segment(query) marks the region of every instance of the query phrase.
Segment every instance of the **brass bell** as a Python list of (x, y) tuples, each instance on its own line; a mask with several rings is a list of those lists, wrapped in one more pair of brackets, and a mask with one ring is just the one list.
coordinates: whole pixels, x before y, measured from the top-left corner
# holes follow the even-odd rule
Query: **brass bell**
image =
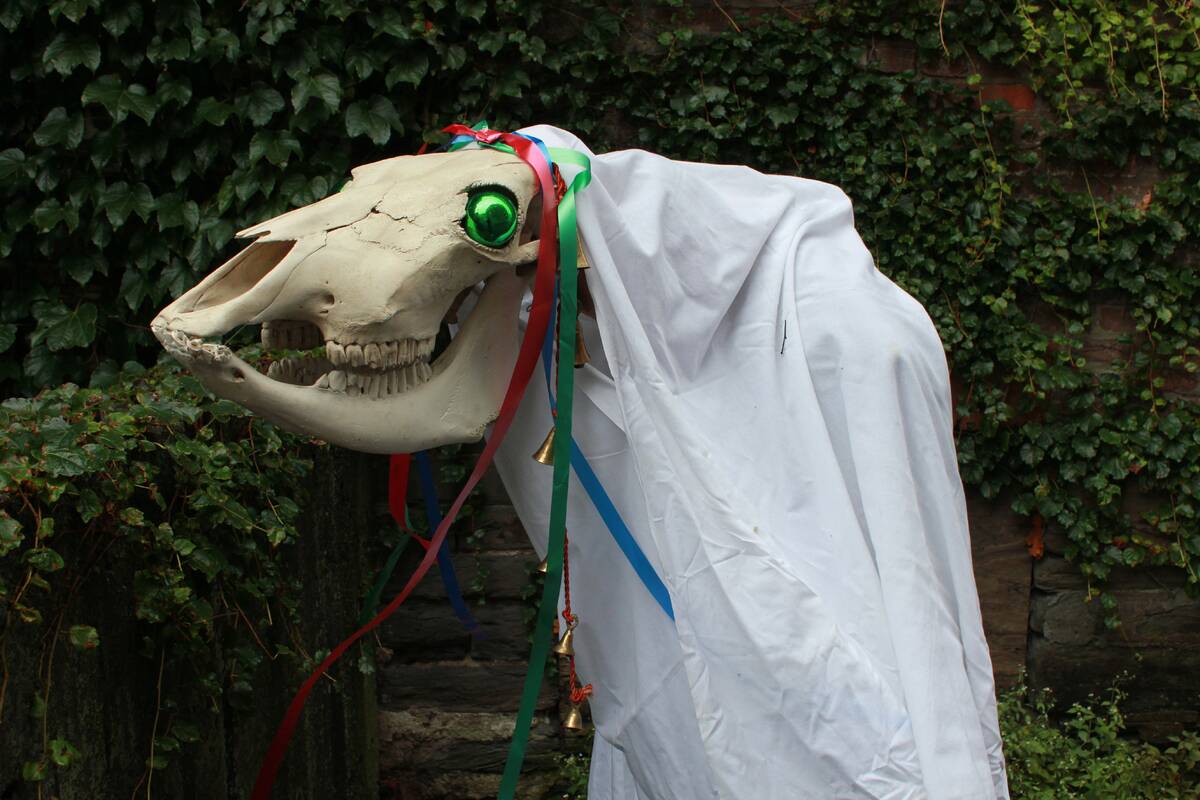
[(589, 268), (590, 264), (585, 254), (581, 235), (577, 235), (577, 270), (585, 270)]
[(560, 640), (551, 650), (557, 655), (567, 657), (574, 655), (573, 644), (573, 632), (575, 627), (575, 623), (571, 622)]
[(562, 725), (564, 729), (572, 731), (581, 731), (585, 729), (582, 712), (579, 704), (572, 703), (569, 710), (563, 720)]
[(545, 574), (548, 572), (548, 557), (542, 559), (536, 568), (538, 573)]
[(575, 349), (574, 368), (581, 367), (590, 362), (590, 356), (587, 350), (585, 342), (581, 329), (577, 325), (575, 340)]
[(552, 427), (546, 437), (542, 444), (532, 456), (535, 461), (545, 465), (554, 465), (554, 459), (555, 433), (555, 428)]

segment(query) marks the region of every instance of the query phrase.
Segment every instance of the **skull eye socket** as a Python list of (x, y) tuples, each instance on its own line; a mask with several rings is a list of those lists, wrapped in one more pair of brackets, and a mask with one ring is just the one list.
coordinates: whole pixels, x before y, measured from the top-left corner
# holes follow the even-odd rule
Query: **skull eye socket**
[(517, 204), (511, 194), (499, 188), (491, 187), (472, 191), (467, 202), (465, 216), (462, 222), (463, 228), (471, 239), (487, 247), (498, 248), (508, 243), (516, 233), (518, 222)]

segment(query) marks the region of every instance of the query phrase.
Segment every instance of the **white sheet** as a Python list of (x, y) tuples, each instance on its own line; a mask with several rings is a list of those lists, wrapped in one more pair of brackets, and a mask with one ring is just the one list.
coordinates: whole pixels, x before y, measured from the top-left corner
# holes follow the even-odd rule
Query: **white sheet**
[[(572, 482), (568, 521), (578, 669), (596, 688), (591, 703), (597, 731), (589, 797), (593, 800), (782, 800), (839, 798), (993, 800), (1008, 798), (990, 665), (972, 572), (964, 501), (953, 444), (946, 361), (935, 330), (921, 306), (877, 271), (854, 229), (850, 201), (833, 185), (734, 167), (674, 162), (639, 150), (593, 156), (593, 183), (579, 196), (579, 217), (598, 320), (583, 325), (594, 363), (577, 374), (575, 437), (671, 594), (677, 622), (665, 618), (610, 538), (577, 482)], [(549, 426), (544, 380), (533, 382), (496, 464), (534, 544), (544, 553), (551, 471), (530, 458)], [(524, 130), (554, 146), (589, 151), (570, 133), (541, 126)]]

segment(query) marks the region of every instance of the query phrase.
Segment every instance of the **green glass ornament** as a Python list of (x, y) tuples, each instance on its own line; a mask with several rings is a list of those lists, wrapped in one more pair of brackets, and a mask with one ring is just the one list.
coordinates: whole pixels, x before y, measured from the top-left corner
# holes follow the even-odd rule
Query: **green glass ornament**
[(486, 247), (499, 248), (508, 243), (516, 233), (518, 222), (518, 213), (515, 200), (507, 193), (494, 189), (483, 189), (472, 193), (468, 200), (463, 225), (470, 238)]

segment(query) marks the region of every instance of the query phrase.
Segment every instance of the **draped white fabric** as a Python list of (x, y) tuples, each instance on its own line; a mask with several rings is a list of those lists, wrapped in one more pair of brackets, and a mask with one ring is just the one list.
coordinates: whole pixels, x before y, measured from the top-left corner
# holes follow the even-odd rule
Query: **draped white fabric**
[[(993, 800), (1008, 798), (990, 667), (972, 570), (963, 493), (954, 452), (947, 367), (936, 331), (921, 306), (880, 273), (854, 230), (850, 201), (833, 185), (735, 167), (676, 162), (637, 150), (592, 156), (593, 182), (579, 197), (579, 217), (597, 320), (581, 320), (593, 363), (577, 372), (575, 437), (670, 593), (677, 618), (673, 624), (655, 603), (608, 534), (578, 483), (572, 482), (568, 521), (578, 672), (596, 688), (591, 706), (597, 727), (589, 796), (594, 800), (783, 800), (839, 798)], [(551, 470), (530, 459), (550, 425), (544, 380), (534, 379), (496, 463), (537, 549), (545, 549)], [(524, 131), (554, 146), (589, 152), (572, 134), (542, 125)]]

